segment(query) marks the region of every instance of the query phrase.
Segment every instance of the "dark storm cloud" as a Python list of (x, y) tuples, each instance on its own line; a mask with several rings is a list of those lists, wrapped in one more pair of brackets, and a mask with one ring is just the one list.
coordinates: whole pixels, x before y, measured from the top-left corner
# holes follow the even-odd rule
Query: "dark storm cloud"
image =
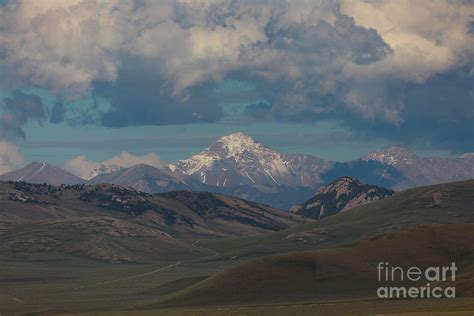
[(398, 82), (393, 82), (388, 88), (386, 99), (403, 104), (403, 121), (398, 125), (388, 124), (384, 121), (378, 120), (366, 120), (342, 111), (334, 116), (343, 120), (345, 126), (349, 127), (354, 133), (366, 138), (383, 138), (406, 144), (421, 144), (439, 148), (451, 150), (455, 152), (470, 152), (474, 151), (474, 103), (474, 77), (470, 76), (467, 69), (462, 69), (444, 74), (437, 75), (422, 84), (405, 84)]
[(266, 43), (260, 43), (242, 50), (241, 59), (249, 63), (257, 63), (265, 66), (266, 70), (258, 69), (254, 71), (250, 70), (246, 73), (252, 81), (251, 75), (268, 74), (270, 80), (260, 80), (256, 81), (258, 91), (270, 105), (250, 105), (246, 112), (253, 117), (272, 117), (278, 120), (285, 120), (297, 122), (305, 122), (319, 120), (334, 116), (344, 104), (342, 89), (348, 89), (353, 83), (344, 75), (344, 68), (347, 64), (366, 65), (378, 62), (393, 54), (393, 50), (374, 29), (369, 29), (355, 25), (354, 19), (340, 13), (335, 8), (335, 19), (332, 24), (322, 20), (315, 25), (302, 22), (294, 22), (283, 27), (273, 27), (266, 32), (270, 40)]
[(468, 23), (468, 30), (469, 34), (473, 35), (474, 37), (474, 16), (471, 16)]
[(267, 33), (269, 40), (267, 48), (300, 54), (314, 54), (313, 57), (333, 63), (336, 59), (341, 59), (359, 64), (368, 64), (379, 60), (385, 57), (393, 51), (374, 29), (369, 29), (356, 25), (354, 19), (340, 13), (335, 8), (335, 20), (332, 24), (322, 20), (315, 25), (301, 22), (299, 23), (295, 22)]
[(105, 82), (94, 82), (93, 95), (97, 98), (103, 98), (109, 105), (108, 111), (102, 112), (99, 119), (101, 124), (108, 127), (117, 127), (147, 125), (158, 125), (181, 124), (204, 122), (214, 122), (220, 119), (223, 111), (212, 97), (212, 88), (204, 87), (199, 87), (188, 90), (189, 96), (181, 97), (175, 97), (163, 88), (165, 79), (161, 77), (159, 73), (152, 71), (145, 66), (137, 66), (141, 63), (133, 63), (133, 68), (123, 69), (119, 72), (117, 80), (113, 83)]
[(245, 109), (245, 114), (250, 117), (253, 118), (262, 120), (266, 120), (270, 119), (272, 106), (270, 104), (262, 102), (258, 102), (260, 103), (251, 104), (246, 106)]
[(10, 139), (21, 138), (25, 138), (25, 134), (22, 128), (30, 119), (43, 120), (46, 116), (44, 106), (42, 100), (39, 96), (18, 91), (14, 91), (11, 97), (4, 98), (2, 104), (3, 115), (0, 118), (0, 137)]

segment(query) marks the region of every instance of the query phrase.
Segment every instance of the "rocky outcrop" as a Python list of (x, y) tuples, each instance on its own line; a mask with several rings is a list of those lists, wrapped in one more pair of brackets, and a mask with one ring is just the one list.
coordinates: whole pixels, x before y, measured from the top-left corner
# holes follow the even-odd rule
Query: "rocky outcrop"
[(326, 186), (321, 187), (313, 197), (303, 204), (294, 206), (290, 211), (302, 215), (316, 219), (320, 219), (362, 205), (393, 195), (395, 192), (392, 190), (377, 186), (367, 185), (355, 178), (346, 176), (338, 179)]

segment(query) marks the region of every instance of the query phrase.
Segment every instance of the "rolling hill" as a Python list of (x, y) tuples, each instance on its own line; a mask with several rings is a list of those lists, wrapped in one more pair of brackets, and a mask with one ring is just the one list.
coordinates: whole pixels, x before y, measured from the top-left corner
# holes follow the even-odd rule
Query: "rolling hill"
[(109, 262), (133, 262), (150, 261), (158, 256), (172, 258), (185, 258), (202, 256), (210, 252), (183, 243), (182, 239), (253, 235), (286, 228), (292, 225), (308, 221), (298, 216), (258, 204), (219, 194), (183, 191), (153, 195), (114, 185), (102, 185), (88, 186), (80, 185), (56, 187), (49, 185), (32, 184), (21, 182), (0, 183), (0, 236), (2, 243), (0, 250), (5, 254), (28, 259), (34, 258), (36, 253), (53, 252), (78, 255)]

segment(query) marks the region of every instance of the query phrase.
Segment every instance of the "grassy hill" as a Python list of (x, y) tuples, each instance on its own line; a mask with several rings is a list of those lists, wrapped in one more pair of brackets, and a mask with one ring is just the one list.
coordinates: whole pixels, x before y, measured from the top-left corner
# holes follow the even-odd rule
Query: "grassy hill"
[[(324, 249), (315, 251), (297, 252), (284, 255), (265, 257), (234, 267), (172, 295), (153, 307), (182, 306), (214, 306), (294, 303), (358, 299), (376, 298), (377, 288), (383, 284), (378, 282), (377, 266), (379, 262), (388, 262), (392, 265), (407, 268), (415, 266), (425, 269), (430, 266), (449, 266), (454, 260), (459, 268), (456, 282), (450, 282), (459, 287), (456, 295), (474, 297), (474, 224), (453, 224), (445, 225), (428, 226), (386, 235), (363, 241), (349, 247)], [(396, 282), (396, 286), (406, 285), (413, 286), (410, 282)], [(421, 281), (414, 284), (420, 286), (427, 283)]]

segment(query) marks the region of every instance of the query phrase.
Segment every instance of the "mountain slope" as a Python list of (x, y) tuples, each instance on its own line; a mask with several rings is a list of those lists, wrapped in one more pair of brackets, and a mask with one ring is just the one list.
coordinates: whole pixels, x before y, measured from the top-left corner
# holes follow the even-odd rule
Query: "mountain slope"
[(57, 185), (66, 184), (68, 185), (84, 183), (84, 180), (66, 171), (51, 165), (44, 162), (34, 162), (29, 164), (23, 168), (19, 170), (6, 173), (0, 176), (0, 181), (22, 181), (32, 183), (47, 183), (53, 185)]
[(342, 177), (327, 185), (322, 187), (311, 199), (300, 205), (295, 206), (290, 210), (295, 213), (317, 219), (320, 219), (341, 212), (346, 211), (354, 207), (362, 205), (393, 195), (394, 191), (381, 187), (364, 184), (355, 178), (351, 177)]

